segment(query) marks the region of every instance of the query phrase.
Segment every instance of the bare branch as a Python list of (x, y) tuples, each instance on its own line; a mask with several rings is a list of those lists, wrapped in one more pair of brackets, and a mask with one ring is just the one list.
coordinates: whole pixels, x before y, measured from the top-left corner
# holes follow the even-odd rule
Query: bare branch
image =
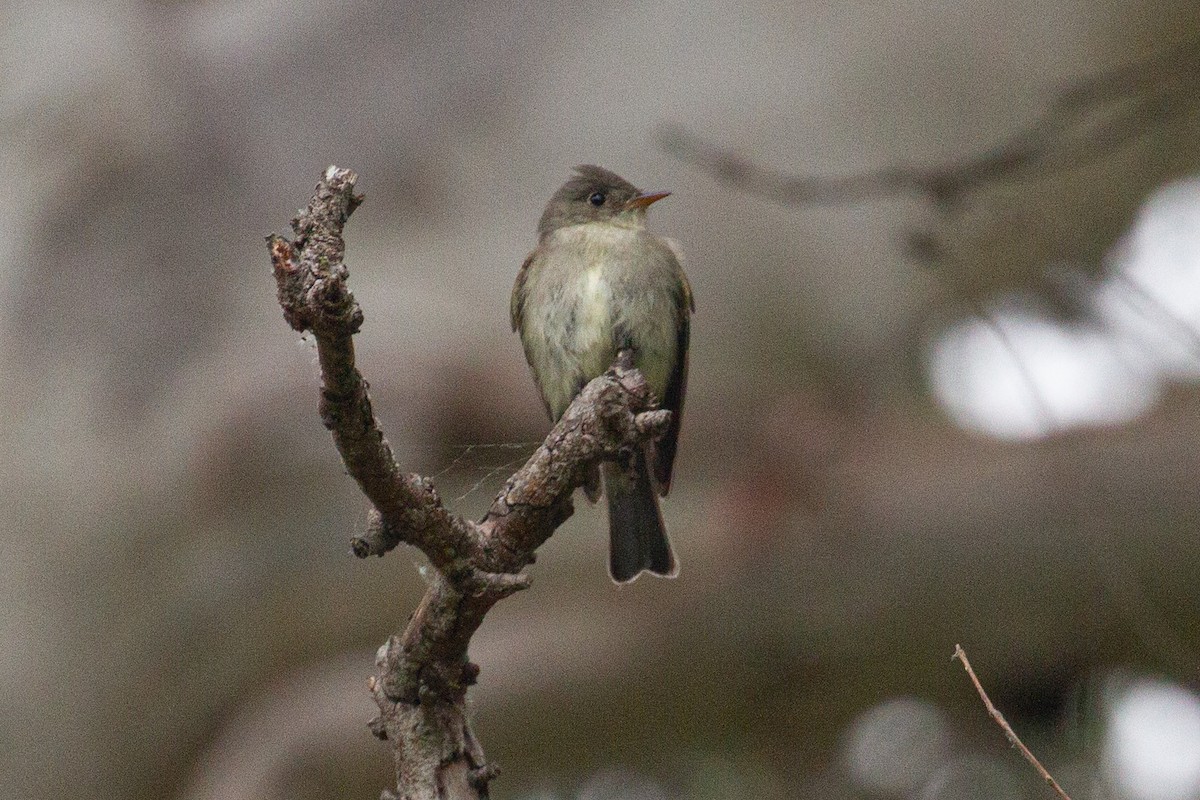
[(382, 555), (403, 541), (422, 549), (435, 569), (425, 595), (402, 635), (391, 637), (379, 650), (369, 688), (381, 712), (368, 726), (376, 736), (391, 743), (396, 766), (396, 792), (384, 791), (384, 799), (429, 800), (436, 798), (483, 798), (498, 768), (486, 762), (465, 714), (465, 695), (480, 671), (466, 656), (470, 639), (493, 604), (530, 584), (522, 569), (534, 561), (536, 549), (572, 514), (571, 495), (598, 460), (621, 460), (669, 426), (670, 412), (656, 410), (657, 401), (625, 351), (612, 369), (586, 385), (527, 463), (507, 483), (482, 521), (474, 523), (446, 511), (430, 479), (402, 473), (372, 411), (366, 382), (356, 368), (352, 337), (362, 325), (363, 315), (347, 285), (342, 228), (362, 198), (354, 193), (355, 173), (331, 166), (324, 174), (309, 205), (292, 223), (296, 241), (270, 236), (268, 242), (284, 317), (293, 328), (315, 334), (321, 371), (321, 415), (348, 470), (373, 505), (366, 533), (351, 542), (355, 556)]
[(1141, 62), (1116, 68), (1076, 82), (1061, 92), (1032, 124), (979, 154), (939, 167), (896, 166), (844, 177), (793, 175), (757, 165), (735, 152), (715, 145), (675, 126), (664, 130), (659, 138), (668, 152), (723, 182), (743, 190), (788, 205), (847, 203), (908, 192), (923, 194), (940, 203), (952, 203), (966, 193), (997, 181), (1010, 181), (1077, 168), (1107, 156), (1129, 142), (1189, 112), (1200, 100), (1200, 91), (1192, 77), (1200, 70), (1200, 38), (1179, 44)]
[(1049, 785), (1061, 800), (1071, 800), (1067, 794), (1033, 754), (1022, 742), (990, 699), (973, 670), (962, 647), (957, 643), (953, 657), (961, 661), (968, 675), (991, 717), (1000, 727), (1011, 745), (1017, 748), (1025, 759), (1033, 766), (1045, 783)]
[(356, 480), (381, 517), (382, 530), (387, 531), (366, 547), (354, 546), (357, 555), (382, 554), (403, 541), (419, 546), (436, 566), (449, 568), (473, 552), (475, 545), (468, 527), (454, 524), (431, 485), (415, 475), (402, 475), (374, 416), (364, 380), (355, 367), (353, 337), (363, 322), (363, 313), (346, 284), (349, 273), (342, 260), (345, 250), (342, 227), (363, 198), (353, 192), (357, 176), (353, 171), (329, 167), (308, 206), (291, 222), (296, 240), (292, 243), (272, 234), (268, 241), (284, 317), (294, 329), (314, 333), (322, 379), (320, 413), (325, 426), (331, 431), (350, 475)]

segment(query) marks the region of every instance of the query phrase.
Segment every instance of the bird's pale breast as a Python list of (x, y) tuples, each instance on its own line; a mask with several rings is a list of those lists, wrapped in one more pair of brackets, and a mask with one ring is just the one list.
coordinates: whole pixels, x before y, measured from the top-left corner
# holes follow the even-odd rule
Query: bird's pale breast
[(529, 358), (553, 418), (559, 418), (583, 383), (603, 373), (612, 363), (625, 340), (635, 348), (636, 362), (655, 392), (662, 398), (675, 364), (678, 326), (679, 266), (669, 246), (643, 229), (608, 223), (589, 223), (556, 230), (535, 262), (530, 265), (522, 333)]

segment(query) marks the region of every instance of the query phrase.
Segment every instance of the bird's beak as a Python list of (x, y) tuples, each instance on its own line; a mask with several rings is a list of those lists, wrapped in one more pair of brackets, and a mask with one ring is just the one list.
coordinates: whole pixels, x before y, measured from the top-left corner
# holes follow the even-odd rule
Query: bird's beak
[(667, 197), (672, 193), (669, 192), (651, 192), (639, 194), (625, 204), (625, 210), (638, 209), (643, 209), (658, 201)]

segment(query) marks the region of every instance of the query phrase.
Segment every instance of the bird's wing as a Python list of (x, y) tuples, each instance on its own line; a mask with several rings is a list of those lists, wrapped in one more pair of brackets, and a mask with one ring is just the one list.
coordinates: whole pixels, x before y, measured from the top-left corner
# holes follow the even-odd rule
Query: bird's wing
[(668, 430), (653, 446), (652, 457), (652, 466), (659, 494), (665, 497), (669, 491), (681, 422), (688, 375), (688, 353), (690, 333), (690, 313), (695, 311), (694, 300), (689, 282), (678, 264), (678, 249), (668, 244), (676, 258), (679, 291), (676, 299), (677, 331), (676, 360), (661, 407), (672, 412), (671, 420)]
[(513, 331), (518, 331), (520, 327), (523, 313), (523, 303), (522, 294), (535, 253), (531, 252), (524, 261), (516, 277), (510, 301), (510, 318)]
[(539, 375), (535, 368), (522, 326), (524, 313), (523, 292), (536, 251), (530, 253), (522, 264), (515, 281), (510, 302), (510, 317), (513, 330), (519, 332), (527, 362), (530, 366), (535, 385), (542, 400), (548, 416), (554, 421), (554, 416), (542, 387)]

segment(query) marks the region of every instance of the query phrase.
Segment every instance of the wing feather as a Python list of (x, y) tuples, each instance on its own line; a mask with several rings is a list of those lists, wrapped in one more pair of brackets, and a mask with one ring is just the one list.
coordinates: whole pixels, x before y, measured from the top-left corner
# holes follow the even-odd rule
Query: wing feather
[(518, 331), (521, 325), (523, 314), (524, 289), (535, 253), (531, 252), (526, 258), (518, 272), (514, 285), (510, 301), (510, 318), (513, 331)]
[[(695, 310), (694, 299), (689, 283), (680, 266), (677, 270), (679, 285), (679, 293), (676, 299), (677, 329), (676, 360), (661, 407), (672, 412), (671, 423), (666, 433), (654, 444), (652, 452), (652, 466), (659, 495), (666, 496), (669, 491), (681, 424), (688, 376), (688, 354), (690, 335), (690, 313)], [(678, 251), (673, 246), (672, 249), (678, 259)]]
[(535, 367), (530, 347), (523, 329), (525, 288), (536, 251), (530, 253), (526, 258), (521, 267), (516, 278), (510, 302), (510, 318), (513, 330), (519, 333), (525, 355), (539, 396), (542, 400), (548, 416), (554, 421), (554, 415), (544, 392), (538, 372)]

